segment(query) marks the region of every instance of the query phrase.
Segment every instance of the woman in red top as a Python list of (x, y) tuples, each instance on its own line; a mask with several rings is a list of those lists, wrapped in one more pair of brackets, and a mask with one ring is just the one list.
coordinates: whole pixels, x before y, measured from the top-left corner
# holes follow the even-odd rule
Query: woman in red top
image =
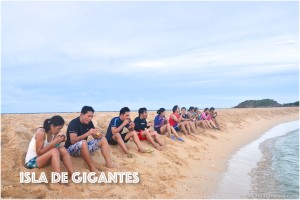
[(179, 114), (179, 109), (178, 105), (175, 105), (172, 110), (173, 110), (173, 112), (170, 116), (169, 121), (170, 125), (173, 126), (176, 131), (178, 131), (182, 130), (186, 136), (187, 135), (190, 134), (187, 130), (189, 125), (187, 121), (180, 122), (182, 121), (182, 116), (179, 115), (178, 112)]

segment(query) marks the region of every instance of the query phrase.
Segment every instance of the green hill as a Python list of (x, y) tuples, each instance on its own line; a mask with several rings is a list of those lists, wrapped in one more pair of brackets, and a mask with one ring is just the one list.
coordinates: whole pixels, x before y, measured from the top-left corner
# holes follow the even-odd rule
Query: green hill
[(249, 108), (266, 107), (278, 107), (282, 106), (282, 105), (278, 103), (278, 102), (271, 99), (264, 99), (262, 100), (247, 100), (241, 103), (234, 107), (235, 108)]
[(235, 108), (252, 108), (269, 107), (290, 107), (299, 106), (299, 101), (292, 103), (279, 104), (278, 102), (272, 99), (264, 99), (260, 100), (247, 100), (241, 103), (234, 107)]
[(292, 107), (299, 106), (299, 101), (297, 101), (293, 103), (286, 103), (282, 105), (285, 107)]

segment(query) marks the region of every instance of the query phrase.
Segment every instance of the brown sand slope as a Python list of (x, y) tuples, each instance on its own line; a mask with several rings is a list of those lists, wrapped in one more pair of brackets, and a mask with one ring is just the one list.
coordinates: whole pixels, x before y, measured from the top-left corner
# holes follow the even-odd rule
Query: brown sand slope
[[(135, 171), (139, 172), (141, 180), (139, 184), (76, 184), (72, 183), (67, 187), (56, 184), (19, 184), (19, 172), (45, 172), (50, 180), (51, 166), (45, 168), (29, 170), (24, 167), (24, 159), (30, 141), (37, 127), (42, 126), (43, 120), (59, 113), (47, 114), (8, 114), (2, 115), (1, 140), (2, 159), (1, 160), (2, 190), (1, 194), (2, 198), (177, 198), (201, 198), (206, 197), (212, 192), (220, 178), (220, 174), (226, 170), (226, 161), (237, 149), (257, 138), (265, 131), (279, 123), (297, 120), (299, 115), (299, 108), (261, 108), (259, 109), (229, 109), (219, 110), (218, 118), (222, 131), (199, 129), (198, 134), (195, 138), (183, 136), (186, 142), (172, 141), (165, 136), (161, 136), (166, 144), (166, 148), (160, 152), (156, 150), (150, 154), (142, 154), (137, 152), (137, 148), (131, 140), (127, 145), (130, 151), (134, 154), (134, 158), (127, 158), (118, 146), (111, 146), (112, 158), (119, 167), (115, 170), (105, 169), (104, 160), (100, 153), (93, 155), (94, 162), (103, 171)], [(105, 131), (111, 118), (118, 115), (118, 113), (96, 113), (93, 120), (94, 124)], [(81, 158), (72, 158), (75, 171), (88, 172), (87, 167)], [(68, 123), (74, 118), (80, 113), (62, 113), (61, 115)], [(151, 145), (144, 141), (142, 143), (145, 148), (153, 149)], [(153, 120), (156, 114), (150, 111), (148, 120)], [(132, 120), (138, 113), (132, 113)], [(66, 126), (65, 126), (62, 133), (66, 133)]]

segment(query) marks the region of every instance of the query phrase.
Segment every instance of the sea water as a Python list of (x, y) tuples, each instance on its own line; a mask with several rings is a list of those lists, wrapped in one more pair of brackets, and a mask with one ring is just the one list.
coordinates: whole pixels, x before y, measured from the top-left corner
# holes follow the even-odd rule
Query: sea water
[(239, 150), (228, 162), (228, 170), (224, 175), (220, 183), (217, 192), (211, 197), (216, 198), (255, 198), (280, 199), (299, 198), (299, 121), (295, 121), (276, 126), (264, 134), (257, 140)]

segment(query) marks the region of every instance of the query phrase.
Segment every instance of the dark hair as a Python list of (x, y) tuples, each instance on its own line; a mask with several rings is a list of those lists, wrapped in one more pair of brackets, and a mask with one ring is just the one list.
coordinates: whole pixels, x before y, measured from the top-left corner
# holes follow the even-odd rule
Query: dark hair
[(175, 105), (172, 110), (173, 112), (174, 113), (177, 109), (179, 106), (177, 105)]
[(161, 108), (157, 111), (157, 115), (158, 113), (159, 115), (164, 112), (165, 112), (165, 108)]
[(144, 107), (142, 109), (141, 107), (138, 111), (139, 115), (144, 113), (144, 112), (148, 110)]
[(130, 109), (127, 107), (123, 107), (120, 111), (119, 115), (125, 114), (126, 112), (130, 112)]
[(210, 110), (211, 111), (215, 110), (215, 108), (213, 107), (211, 107)]
[(210, 109), (206, 108), (205, 107), (204, 112), (209, 110)]
[(81, 110), (81, 113), (85, 114), (90, 111), (94, 113), (94, 109), (90, 106), (83, 106)]
[(195, 112), (200, 108), (196, 107), (194, 108), (194, 112)]
[(55, 116), (54, 116), (51, 118), (45, 120), (43, 126), (43, 127), (45, 130), (45, 132), (47, 132), (51, 129), (50, 128), (51, 123), (53, 126), (59, 126), (64, 125), (65, 121), (64, 120), (61, 116), (57, 115)]
[(186, 110), (186, 108), (184, 107), (182, 107), (181, 110)]
[(188, 110), (189, 111), (194, 110), (194, 107), (192, 106), (190, 106)]

